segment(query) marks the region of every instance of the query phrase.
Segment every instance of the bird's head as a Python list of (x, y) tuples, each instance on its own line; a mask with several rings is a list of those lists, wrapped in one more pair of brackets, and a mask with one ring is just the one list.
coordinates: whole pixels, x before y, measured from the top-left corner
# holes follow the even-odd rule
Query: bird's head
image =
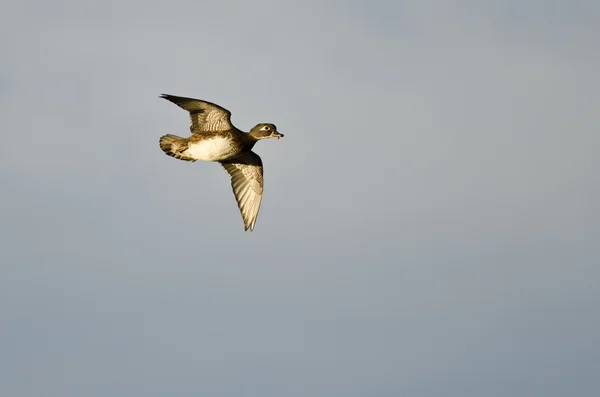
[(272, 138), (276, 138), (278, 139), (284, 136), (284, 135), (278, 132), (276, 127), (274, 124), (266, 123), (260, 123), (251, 129), (249, 133), (251, 136), (257, 140)]

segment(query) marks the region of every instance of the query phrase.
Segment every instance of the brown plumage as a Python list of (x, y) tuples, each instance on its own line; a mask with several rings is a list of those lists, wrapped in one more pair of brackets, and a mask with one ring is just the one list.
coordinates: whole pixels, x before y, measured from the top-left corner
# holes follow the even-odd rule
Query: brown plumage
[(251, 150), (257, 141), (264, 139), (283, 137), (274, 124), (264, 123), (257, 124), (248, 134), (236, 128), (230, 121), (231, 113), (227, 110), (213, 103), (197, 99), (165, 95), (160, 97), (170, 101), (189, 112), (191, 120), (190, 130), (191, 134), (189, 138), (184, 138), (170, 134), (165, 135), (160, 138), (160, 147), (168, 155), (186, 161), (194, 162), (198, 160), (219, 162), (230, 176), (232, 188), (241, 214), (244, 221), (245, 230), (253, 230), (256, 222), (262, 199), (263, 187), (263, 167), (261, 158)]
[(195, 162), (197, 160), (190, 157), (180, 154), (188, 149), (188, 139), (183, 138), (170, 134), (168, 134), (161, 137), (159, 142), (162, 150), (168, 155), (182, 160), (187, 161)]

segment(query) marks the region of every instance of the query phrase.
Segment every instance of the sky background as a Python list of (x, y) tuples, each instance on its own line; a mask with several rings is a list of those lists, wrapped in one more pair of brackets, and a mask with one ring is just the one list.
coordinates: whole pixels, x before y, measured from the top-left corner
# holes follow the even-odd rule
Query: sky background
[[(0, 185), (0, 395), (13, 397), (296, 396), (453, 396), (462, 397), (599, 396), (600, 390), (600, 4), (596, 1), (327, 1), (323, 0), (187, 1), (23, 1), (4, 2), (0, 7)], [(274, 122), (286, 138), (261, 142), (254, 148), (265, 164), (265, 194), (254, 233), (245, 232), (226, 174), (217, 164), (180, 162), (163, 154), (157, 142), (163, 133), (188, 134), (187, 112), (158, 97), (162, 93), (203, 98), (230, 109), (234, 125), (246, 131), (259, 122)]]

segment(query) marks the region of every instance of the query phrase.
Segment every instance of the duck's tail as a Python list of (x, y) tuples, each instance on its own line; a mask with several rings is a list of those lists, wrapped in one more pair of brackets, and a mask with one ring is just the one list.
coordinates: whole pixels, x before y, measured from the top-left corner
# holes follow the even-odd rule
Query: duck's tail
[(160, 146), (163, 151), (168, 155), (185, 161), (189, 161), (193, 162), (197, 160), (183, 154), (188, 148), (188, 139), (182, 138), (178, 136), (170, 134), (166, 134), (160, 138)]

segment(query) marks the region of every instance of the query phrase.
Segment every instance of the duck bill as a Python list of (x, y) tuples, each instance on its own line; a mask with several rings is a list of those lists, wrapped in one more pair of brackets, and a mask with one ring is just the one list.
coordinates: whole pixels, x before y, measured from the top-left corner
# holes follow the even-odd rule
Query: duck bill
[(276, 132), (275, 134), (274, 132), (274, 137), (276, 137), (277, 139), (281, 139), (279, 138), (284, 137), (284, 135), (278, 132)]

